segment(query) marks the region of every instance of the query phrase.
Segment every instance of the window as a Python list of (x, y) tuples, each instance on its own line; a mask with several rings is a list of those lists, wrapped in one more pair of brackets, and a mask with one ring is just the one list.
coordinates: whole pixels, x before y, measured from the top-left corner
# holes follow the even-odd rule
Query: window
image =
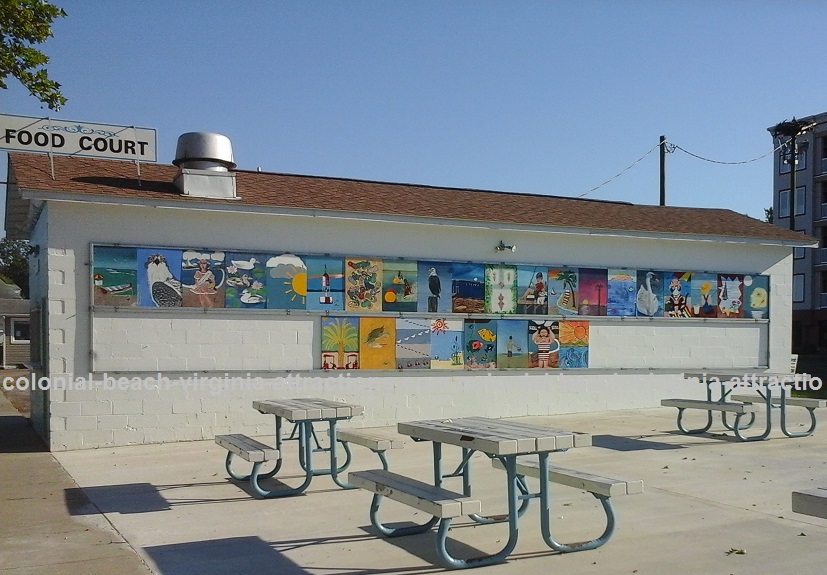
[(11, 343), (29, 343), (30, 339), (30, 324), (29, 320), (23, 320), (11, 319)]
[[(779, 152), (779, 174), (790, 173), (790, 152), (788, 147), (786, 147)], [(797, 146), (796, 161), (796, 171), (806, 169), (807, 147), (802, 143)]]
[[(805, 256), (805, 248), (798, 247), (794, 247), (793, 251), (794, 259), (803, 259)], [(806, 234), (804, 230), (795, 230), (802, 234)], [(827, 238), (822, 238), (823, 244), (827, 239)]]
[(793, 274), (793, 302), (804, 302), (804, 288), (805, 278), (804, 274)]
[[(795, 196), (795, 204), (794, 208), (796, 216), (806, 214), (806, 187), (802, 186), (803, 187), (796, 187)], [(780, 218), (789, 217), (789, 189), (779, 191), (779, 198), (778, 217)]]

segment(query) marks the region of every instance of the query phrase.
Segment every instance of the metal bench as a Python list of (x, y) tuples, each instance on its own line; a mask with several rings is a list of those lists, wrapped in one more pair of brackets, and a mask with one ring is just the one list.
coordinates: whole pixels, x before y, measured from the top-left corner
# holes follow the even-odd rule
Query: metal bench
[(827, 519), (827, 488), (818, 488), (804, 491), (796, 491), (792, 492), (792, 511), (798, 513), (817, 517)]
[[(815, 409), (827, 407), (827, 400), (815, 398), (797, 397), (790, 397), (786, 395), (786, 391), (782, 391), (781, 397), (771, 397), (771, 406), (780, 408), (780, 424), (782, 432), (789, 437), (805, 437), (813, 434), (816, 428), (816, 424)], [(788, 431), (786, 423), (786, 406), (801, 407), (807, 409), (810, 419), (810, 425), (808, 429), (802, 432), (792, 432)], [(729, 399), (747, 404), (756, 403), (766, 403), (766, 397), (756, 394), (730, 394)]]
[[(770, 433), (769, 415), (769, 405), (767, 409), (768, 424), (765, 431), (762, 435), (751, 437), (742, 436), (741, 430), (749, 428), (754, 418), (754, 414), (761, 411), (762, 407), (753, 403), (744, 403), (715, 400), (684, 399), (671, 398), (661, 400), (661, 405), (667, 407), (674, 407), (678, 409), (677, 424), (680, 431), (686, 434), (697, 434), (706, 432), (712, 427), (712, 412), (721, 412), (723, 417), (727, 412), (735, 415), (734, 425), (729, 426), (724, 418), (724, 426), (732, 430), (741, 441), (749, 441), (765, 439)], [(707, 411), (707, 423), (704, 427), (695, 429), (686, 429), (682, 423), (685, 409), (697, 409)], [(742, 426), (741, 419), (745, 414), (752, 414), (749, 422)]]
[[(548, 462), (546, 475), (549, 482), (560, 484), (579, 489), (589, 492), (601, 502), (606, 518), (606, 526), (603, 532), (598, 538), (585, 542), (571, 544), (555, 542), (555, 549), (564, 552), (575, 551), (585, 548), (593, 548), (598, 547), (610, 539), (615, 529), (615, 516), (610, 497), (616, 496), (638, 494), (644, 491), (643, 481), (606, 477), (590, 472), (561, 467)], [(539, 461), (533, 457), (519, 456), (516, 460), (516, 471), (519, 476), (526, 476), (542, 479)], [(492, 465), (496, 468), (506, 470), (505, 466), (499, 458), (493, 458)], [(548, 514), (546, 510), (541, 510), (541, 517)]]
[[(466, 567), (474, 565), (482, 565), (501, 560), (498, 556), (486, 556), (468, 560), (454, 558), (447, 550), (447, 540), (453, 518), (465, 515), (473, 515), (481, 513), (481, 501), (477, 499), (382, 469), (350, 472), (348, 478), (350, 484), (373, 493), (370, 511), (370, 522), (378, 532), (387, 537), (396, 537), (426, 532), (439, 522), (436, 540), (436, 552), (442, 563), (449, 568)], [(430, 515), (430, 519), (423, 524), (416, 524), (403, 527), (391, 528), (383, 524), (379, 517), (379, 507), (384, 497), (394, 500)]]
[[(266, 477), (274, 475), (275, 471), (262, 475), (259, 470), (264, 462), (275, 460), (280, 460), (280, 451), (276, 449), (242, 434), (215, 435), (215, 443), (228, 450), (225, 462), (225, 468), (230, 477), (239, 481), (250, 480), (252, 487), (256, 489), (259, 477)], [(240, 475), (233, 471), (231, 464), (234, 456), (238, 456), (253, 464), (250, 475)]]
[(336, 439), (343, 444), (349, 459), (350, 457), (349, 443), (365, 447), (377, 454), (384, 470), (389, 468), (386, 456), (384, 451), (395, 449), (402, 449), (405, 443), (404, 437), (396, 432), (394, 428), (382, 427), (375, 428), (358, 428), (336, 429)]

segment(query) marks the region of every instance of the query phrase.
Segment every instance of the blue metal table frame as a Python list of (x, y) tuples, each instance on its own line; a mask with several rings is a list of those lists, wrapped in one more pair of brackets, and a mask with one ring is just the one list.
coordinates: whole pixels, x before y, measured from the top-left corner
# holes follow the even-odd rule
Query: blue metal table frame
[[(545, 544), (556, 551), (569, 552), (596, 548), (608, 541), (614, 531), (615, 521), (610, 499), (599, 495), (606, 517), (606, 528), (599, 538), (580, 544), (567, 544), (556, 541), (552, 534), (550, 506), (551, 496), (547, 464), (549, 453), (592, 444), (590, 435), (550, 429), (544, 427), (481, 417), (470, 417), (451, 420), (432, 420), (398, 424), (398, 431), (418, 441), (431, 441), (433, 449), (434, 485), (441, 487), (445, 477), (462, 477), (464, 494), (470, 497), (472, 489), (471, 457), (476, 452), (481, 452), (492, 458), (501, 458), (506, 470), (506, 485), (508, 513), (502, 517), (468, 516), (473, 520), (482, 524), (506, 521), (509, 526), (509, 538), (503, 548), (497, 553), (469, 559), (456, 558), (447, 550), (447, 541), (452, 519), (433, 517), (423, 524), (398, 528), (388, 528), (379, 519), (379, 509), (383, 496), (375, 493), (371, 506), (371, 523), (383, 536), (394, 537), (426, 532), (439, 523), (436, 542), (437, 553), (442, 563), (449, 568), (468, 568), (504, 562), (516, 546), (518, 537), (518, 523), (531, 499), (540, 499), (540, 527)], [(530, 492), (524, 477), (516, 473), (516, 459), (518, 455), (534, 455), (538, 457), (540, 466), (539, 490), (534, 493)], [(443, 444), (458, 446), (462, 451), (462, 460), (453, 473), (443, 474)]]
[[(317, 398), (299, 398), (297, 399), (269, 400), (253, 401), (253, 408), (261, 413), (275, 415), (275, 447), (280, 454), (273, 469), (267, 472), (262, 472), (263, 462), (254, 463), (250, 476), (242, 476), (232, 471), (231, 464), (234, 453), (228, 452), (225, 464), (228, 473), (237, 480), (250, 480), (252, 491), (264, 498), (276, 498), (301, 494), (308, 488), (314, 476), (329, 475), (338, 486), (344, 489), (354, 488), (339, 478), (339, 474), (345, 471), (351, 462), (351, 452), (348, 445), (338, 441), (336, 428), (339, 421), (348, 420), (364, 411), (363, 406), (338, 402)], [(297, 440), (299, 448), (299, 462), (305, 474), (303, 482), (298, 487), (274, 490), (268, 490), (261, 486), (260, 480), (272, 478), (280, 471), (283, 461), (283, 443), (287, 440)], [(326, 422), (329, 429), (329, 446), (325, 448), (321, 447), (313, 427), (313, 422)], [(329, 455), (329, 467), (321, 469), (314, 469), (312, 454), (326, 451)], [(284, 419), (294, 424), (293, 430), (287, 438), (283, 437), (283, 423)], [(338, 445), (343, 446), (345, 453), (345, 462), (338, 465)]]

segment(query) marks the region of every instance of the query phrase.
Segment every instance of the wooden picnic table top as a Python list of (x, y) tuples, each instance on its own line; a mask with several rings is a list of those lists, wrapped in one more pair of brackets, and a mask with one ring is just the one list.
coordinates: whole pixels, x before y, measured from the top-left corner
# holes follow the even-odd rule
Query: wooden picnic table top
[(271, 414), (294, 422), (311, 420), (316, 421), (338, 419), (348, 419), (364, 412), (364, 407), (360, 405), (344, 403), (320, 398), (293, 398), (289, 399), (274, 399), (253, 401), (253, 408), (264, 414)]
[(591, 438), (589, 434), (547, 428), (542, 426), (485, 417), (463, 417), (465, 418), (429, 420), (399, 423), (397, 427), (399, 432), (417, 439), (449, 444), (481, 451), (493, 455), (507, 455), (537, 453), (547, 451), (556, 451), (576, 447), (591, 445)]

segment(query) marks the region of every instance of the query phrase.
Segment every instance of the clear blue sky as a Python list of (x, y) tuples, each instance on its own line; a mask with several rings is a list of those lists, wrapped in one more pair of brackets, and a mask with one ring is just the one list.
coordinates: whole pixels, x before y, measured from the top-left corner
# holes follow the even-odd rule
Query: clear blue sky
[[(322, 1), (167, 1), (52, 0), (69, 14), (54, 25), (54, 37), (44, 44), (52, 77), (60, 82), (68, 103), (57, 115), (42, 106), (13, 79), (0, 95), (0, 113), (157, 128), (159, 162), (171, 163), (179, 134), (192, 131), (219, 132), (232, 139), (236, 163), (243, 169), (568, 196), (579, 196), (619, 173), (655, 146), (660, 135), (689, 151), (714, 160), (737, 162), (765, 155), (773, 148), (767, 128), (781, 121), (827, 111), (827, 2), (794, 0), (710, 1), (629, 0), (617, 1)], [(677, 151), (667, 156), (667, 204), (728, 208), (760, 219), (772, 200), (772, 157), (737, 166), (711, 164)], [(658, 204), (659, 166), (657, 149), (627, 172), (587, 196), (592, 198)], [(5, 175), (6, 155), (0, 152), (0, 169)]]

